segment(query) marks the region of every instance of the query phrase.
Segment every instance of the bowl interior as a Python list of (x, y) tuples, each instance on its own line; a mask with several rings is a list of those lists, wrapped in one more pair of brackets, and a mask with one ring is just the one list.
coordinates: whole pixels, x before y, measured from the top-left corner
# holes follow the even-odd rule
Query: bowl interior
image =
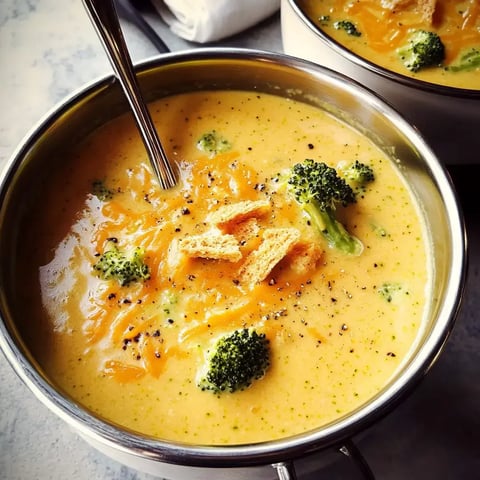
[(141, 64), (138, 69), (141, 86), (147, 100), (153, 100), (174, 93), (205, 89), (237, 89), (267, 92), (296, 99), (324, 108), (369, 136), (389, 154), (411, 187), (424, 213), (433, 253), (433, 283), (429, 313), (415, 347), (393, 380), (367, 405), (332, 424), (318, 430), (276, 442), (242, 447), (212, 448), (196, 445), (174, 445), (120, 430), (96, 417), (59, 392), (32, 357), (16, 318), (17, 295), (12, 287), (15, 274), (15, 257), (24, 253), (17, 251), (17, 239), (22, 233), (19, 228), (19, 220), (41, 194), (42, 181), (62, 158), (61, 152), (105, 122), (128, 109), (117, 81), (110, 77), (100, 80), (77, 93), (47, 116), (30, 134), (14, 155), (3, 174), (0, 195), (0, 252), (3, 264), (0, 272), (1, 346), (12, 366), (38, 397), (59, 415), (86, 435), (177, 463), (179, 451), (183, 462), (201, 465), (206, 461), (221, 464), (232, 462), (232, 452), (236, 463), (268, 462), (302, 454), (308, 449), (326, 447), (356, 432), (385, 412), (424, 375), (438, 354), (450, 331), (459, 305), (465, 274), (465, 244), (463, 222), (451, 184), (433, 153), (417, 133), (398, 114), (369, 92), (342, 76), (300, 60), (262, 52), (204, 49), (193, 53), (173, 54)]

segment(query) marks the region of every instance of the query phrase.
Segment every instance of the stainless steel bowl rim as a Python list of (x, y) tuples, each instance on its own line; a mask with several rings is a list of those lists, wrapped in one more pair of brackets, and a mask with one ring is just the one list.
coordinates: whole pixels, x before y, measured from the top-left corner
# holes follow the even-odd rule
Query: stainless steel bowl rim
[(402, 85), (408, 87), (418, 90), (431, 92), (440, 95), (458, 98), (475, 99), (480, 99), (480, 90), (466, 89), (455, 87), (436, 84), (407, 76), (400, 73), (389, 70), (362, 57), (351, 51), (335, 40), (318, 27), (312, 19), (307, 16), (298, 4), (298, 0), (286, 0), (301, 20), (318, 38), (323, 43), (327, 45), (338, 54), (344, 57), (354, 64), (375, 74)]
[[(336, 446), (367, 427), (387, 413), (423, 378), (441, 351), (453, 326), (454, 320), (460, 306), (465, 278), (466, 252), (466, 241), (462, 216), (459, 211), (452, 213), (453, 231), (463, 232), (456, 240), (454, 268), (451, 274), (452, 280), (445, 297), (443, 323), (437, 323), (430, 336), (423, 344), (416, 357), (389, 389), (352, 414), (339, 421), (312, 431), (279, 440), (255, 444), (232, 446), (208, 446), (184, 444), (149, 438), (103, 421), (88, 413), (79, 405), (63, 397), (38, 373), (11, 336), (3, 318), (0, 324), (0, 346), (16, 373), (42, 403), (84, 436), (129, 453), (161, 462), (190, 466), (211, 467), (238, 467), (270, 464), (302, 457), (310, 453)], [(266, 51), (237, 48), (200, 48), (154, 57), (135, 65), (139, 73), (152, 68), (192, 61), (208, 61), (214, 59), (234, 59), (276, 63), (292, 68), (335, 79), (347, 88), (352, 88), (359, 94), (364, 95), (414, 140), (415, 145), (428, 161), (431, 169), (435, 171), (439, 187), (450, 204), (456, 205), (456, 198), (451, 183), (442, 166), (417, 132), (405, 121), (401, 115), (369, 90), (349, 78), (313, 63), (285, 55)], [(54, 121), (80, 101), (98, 90), (110, 87), (117, 82), (113, 75), (106, 75), (82, 87), (57, 105), (38, 122), (24, 138), (1, 173), (0, 182), (0, 205), (2, 204), (10, 181), (21, 164), (24, 153), (42, 136)]]

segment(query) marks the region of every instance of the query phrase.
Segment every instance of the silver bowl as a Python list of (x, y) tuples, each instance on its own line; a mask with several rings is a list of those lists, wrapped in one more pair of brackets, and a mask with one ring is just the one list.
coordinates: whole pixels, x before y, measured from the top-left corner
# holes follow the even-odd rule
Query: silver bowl
[(37, 398), (99, 450), (121, 462), (137, 469), (168, 478), (251, 478), (266, 479), (276, 475), (283, 479), (295, 477), (293, 463), (302, 471), (317, 467), (323, 458), (391, 410), (425, 375), (439, 354), (452, 328), (460, 304), (465, 280), (466, 246), (464, 224), (455, 193), (442, 165), (417, 131), (394, 110), (371, 92), (343, 76), (305, 61), (278, 54), (240, 49), (200, 49), (161, 57), (138, 65), (139, 82), (148, 102), (173, 93), (205, 89), (240, 89), (272, 93), (293, 98), (324, 108), (369, 136), (398, 162), (399, 169), (417, 198), (425, 217), (433, 250), (434, 272), (430, 310), (415, 347), (394, 377), (376, 396), (356, 410), (332, 423), (312, 431), (275, 441), (239, 446), (214, 446), (176, 443), (149, 438), (123, 429), (89, 413), (73, 400), (63, 395), (36, 362), (23, 339), (18, 327), (12, 278), (15, 274), (16, 240), (20, 234), (17, 222), (29, 208), (28, 191), (39, 188), (41, 181), (63, 156), (57, 154), (66, 145), (76, 142), (103, 123), (128, 110), (121, 90), (113, 75), (103, 78), (74, 94), (51, 112), (35, 127), (18, 148), (2, 173), (0, 188), (0, 253), (2, 260), (0, 275), (0, 345), (13, 368)]
[(281, 24), (283, 48), (285, 53), (309, 60), (350, 77), (371, 89), (381, 96), (406, 117), (409, 122), (420, 130), (443, 163), (447, 165), (465, 165), (480, 164), (480, 136), (474, 134), (475, 126), (480, 125), (480, 81), (477, 90), (472, 90), (436, 85), (408, 77), (385, 69), (356, 55), (325, 34), (314, 20), (302, 9), (302, 2), (297, 0), (281, 0)]

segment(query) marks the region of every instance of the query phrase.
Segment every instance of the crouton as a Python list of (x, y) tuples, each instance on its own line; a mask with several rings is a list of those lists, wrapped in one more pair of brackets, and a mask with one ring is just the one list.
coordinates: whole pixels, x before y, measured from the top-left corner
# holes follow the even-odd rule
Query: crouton
[(436, 0), (417, 0), (417, 9), (416, 7), (417, 12), (421, 13), (424, 21), (431, 25), (433, 22), (433, 16), (435, 11), (436, 5)]
[(260, 230), (260, 227), (256, 218), (252, 217), (239, 223), (232, 224), (228, 230), (228, 234), (229, 233), (236, 237), (241, 245), (245, 244), (250, 238), (257, 236)]
[(286, 259), (288, 262), (291, 269), (298, 275), (304, 275), (316, 269), (319, 261), (322, 258), (323, 252), (322, 248), (316, 243), (312, 242), (303, 242), (303, 241), (296, 244), (290, 251)]
[(263, 238), (259, 248), (253, 251), (248, 255), (239, 272), (239, 280), (243, 283), (254, 284), (263, 281), (277, 264), (284, 258), (292, 247), (300, 239), (300, 231), (294, 228), (269, 228), (264, 230), (263, 234)]
[(436, 0), (382, 0), (382, 7), (392, 10), (405, 9), (410, 9), (417, 13), (421, 16), (423, 21), (431, 25), (433, 21), (433, 16), (435, 11), (436, 5)]
[(381, 3), (382, 7), (388, 9), (393, 10), (399, 8), (403, 8), (413, 3), (414, 0), (381, 0)]
[(270, 204), (267, 200), (249, 201), (250, 200), (222, 206), (208, 216), (207, 220), (214, 225), (220, 228), (232, 223), (239, 223), (249, 218), (261, 216), (270, 210)]
[(222, 234), (218, 232), (207, 232), (200, 235), (195, 235), (181, 239), (178, 243), (178, 248), (180, 252), (192, 258), (200, 258), (220, 260), (235, 262), (239, 261), (242, 257), (237, 239), (232, 235), (226, 234)]

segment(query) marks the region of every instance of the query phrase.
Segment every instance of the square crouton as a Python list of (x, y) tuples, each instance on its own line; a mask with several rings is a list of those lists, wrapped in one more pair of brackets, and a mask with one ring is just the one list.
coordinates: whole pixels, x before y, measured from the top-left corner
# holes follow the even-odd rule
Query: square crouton
[(322, 257), (324, 252), (322, 248), (317, 243), (301, 241), (292, 248), (288, 254), (286, 259), (289, 263), (290, 268), (298, 275), (305, 275), (316, 269), (318, 264)]
[(422, 17), (424, 21), (431, 25), (433, 22), (433, 17), (436, 7), (436, 0), (417, 0), (417, 11), (422, 14)]
[(431, 25), (433, 21), (433, 17), (436, 7), (436, 0), (382, 0), (382, 7), (392, 10), (406, 9), (410, 9), (416, 12), (422, 16), (423, 21)]
[(266, 200), (249, 201), (249, 200), (222, 206), (208, 216), (207, 220), (214, 225), (220, 228), (222, 228), (230, 224), (236, 223), (240, 223), (249, 218), (262, 216), (270, 210), (270, 203)]
[(269, 228), (264, 231), (262, 241), (258, 249), (254, 250), (248, 255), (239, 272), (239, 280), (243, 283), (253, 284), (258, 283), (264, 280), (278, 263), (278, 262), (284, 258), (292, 247), (300, 239), (300, 232), (295, 228)]
[(179, 251), (191, 258), (200, 258), (220, 260), (224, 260), (232, 262), (237, 262), (242, 258), (242, 254), (240, 250), (238, 241), (233, 235), (223, 234), (219, 232), (211, 231), (203, 234), (190, 236), (179, 240), (178, 245)]
[(254, 237), (258, 235), (260, 231), (260, 227), (256, 218), (252, 217), (245, 220), (239, 223), (235, 223), (229, 226), (228, 233), (236, 237), (240, 244), (240, 245), (244, 244), (249, 240)]

